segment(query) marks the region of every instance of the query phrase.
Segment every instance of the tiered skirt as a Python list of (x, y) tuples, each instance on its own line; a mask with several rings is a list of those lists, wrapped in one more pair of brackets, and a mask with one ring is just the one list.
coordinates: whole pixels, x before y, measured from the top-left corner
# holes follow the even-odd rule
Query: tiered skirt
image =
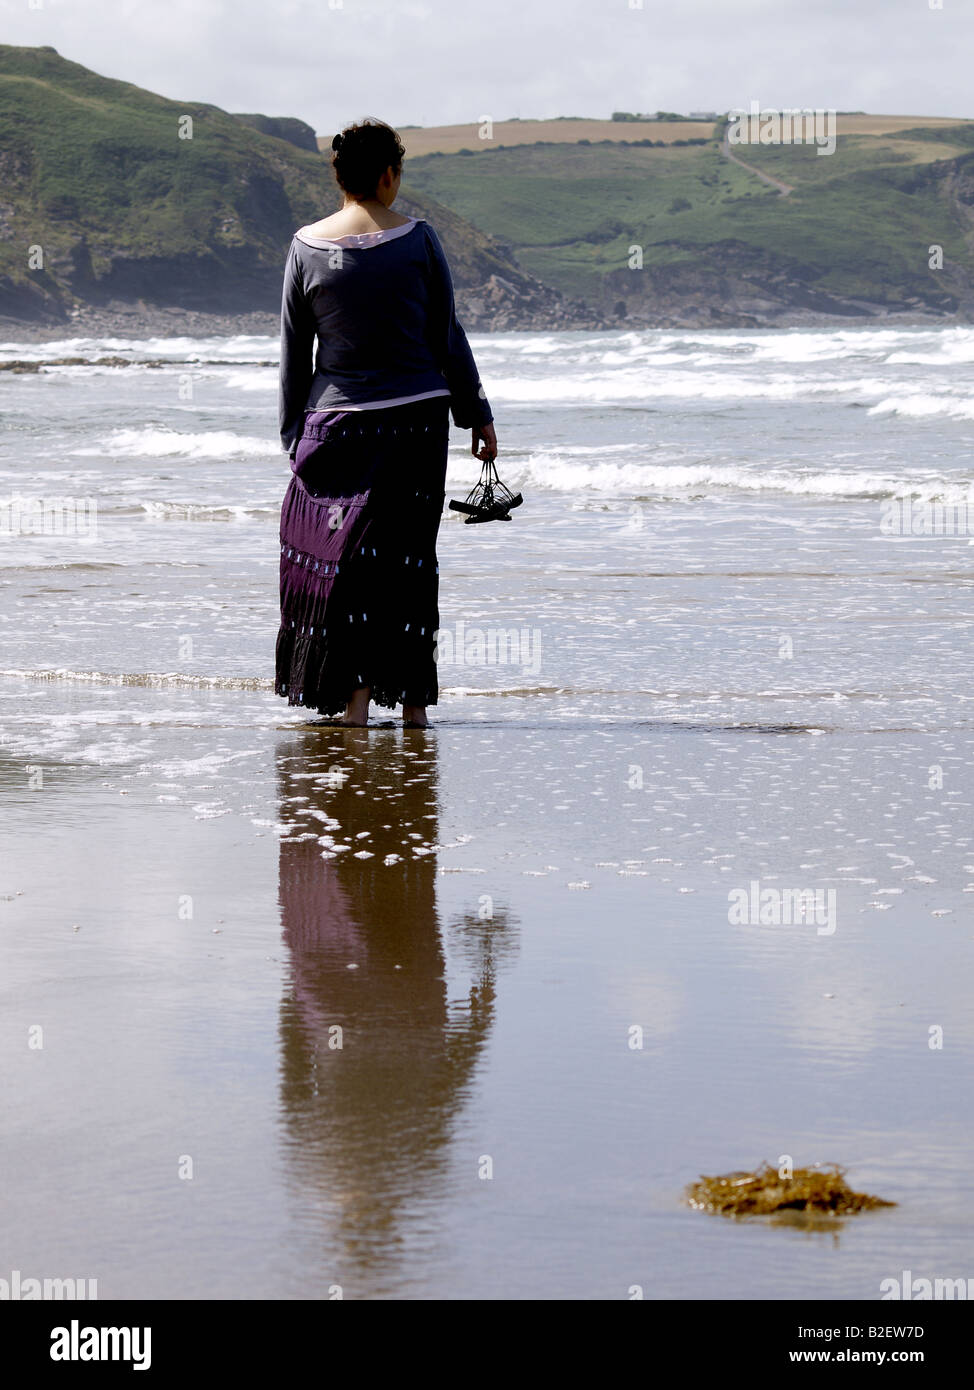
[(280, 537), (280, 626), (277, 639), (275, 691), (290, 702), (328, 715), (340, 713), (356, 688), (371, 687), (373, 701), (382, 706), (436, 704), (438, 696), (435, 634), (439, 624), (436, 538), (444, 504), (449, 428), (449, 398), (436, 397), (404, 405), (370, 410), (306, 413), (282, 507)]

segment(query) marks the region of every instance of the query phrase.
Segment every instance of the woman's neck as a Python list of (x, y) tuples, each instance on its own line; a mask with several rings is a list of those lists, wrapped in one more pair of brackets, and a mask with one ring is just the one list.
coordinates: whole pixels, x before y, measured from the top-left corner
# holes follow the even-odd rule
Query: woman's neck
[(378, 229), (390, 229), (400, 225), (409, 220), (406, 216), (395, 212), (387, 205), (377, 198), (360, 200), (346, 197), (342, 207), (332, 220), (342, 225), (348, 233), (366, 232)]
[(368, 211), (388, 211), (388, 205), (377, 198), (362, 199), (358, 199), (345, 195), (341, 211), (352, 209), (362, 209)]

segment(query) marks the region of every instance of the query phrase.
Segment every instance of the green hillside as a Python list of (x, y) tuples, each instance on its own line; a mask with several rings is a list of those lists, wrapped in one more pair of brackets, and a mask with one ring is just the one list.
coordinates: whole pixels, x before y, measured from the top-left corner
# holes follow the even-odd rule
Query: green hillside
[[(314, 149), (302, 148), (310, 128), (294, 118), (237, 117), (212, 105), (167, 99), (124, 82), (104, 78), (46, 48), (0, 47), (0, 317), (57, 322), (71, 306), (137, 302), (219, 312), (278, 311), (285, 253), (295, 228), (332, 212), (340, 202), (329, 163)], [(401, 203), (407, 212), (430, 218), (440, 233), (459, 286), (481, 287), (499, 274), (511, 287), (511, 294), (533, 302), (557, 302), (557, 294), (533, 283), (485, 233), (418, 192)], [(33, 269), (28, 261), (41, 248), (42, 265)]]
[[(890, 312), (974, 317), (974, 121), (909, 127), (910, 118), (853, 118), (840, 133), (836, 153), (824, 157), (808, 146), (726, 146), (719, 125), (687, 125), (693, 139), (630, 138), (642, 128), (616, 124), (626, 139), (568, 139), (562, 122), (557, 139), (491, 146), (407, 156), (399, 207), (435, 223), (453, 265), (462, 315), (470, 328), (587, 327), (618, 323), (703, 325), (793, 322), (810, 313), (875, 316)], [(0, 317), (60, 323), (74, 307), (135, 304), (231, 313), (278, 310), (284, 254), (294, 229), (333, 210), (339, 199), (327, 159), (315, 150), (314, 132), (298, 117), (233, 114), (209, 104), (172, 100), (92, 72), (49, 49), (0, 46)], [(928, 247), (943, 247), (944, 268), (928, 268)], [(632, 247), (641, 249), (642, 268), (629, 268)], [(582, 122), (577, 128), (601, 132), (608, 123)], [(428, 139), (467, 135), (461, 127)]]
[[(974, 310), (974, 124), (961, 123), (889, 134), (840, 136), (835, 154), (821, 157), (811, 146), (734, 146), (729, 151), (750, 168), (727, 157), (718, 129), (707, 144), (677, 147), (613, 142), (486, 147), (471, 154), (433, 154), (409, 160), (405, 176), (411, 187), (436, 198), (511, 246), (523, 267), (560, 290), (622, 315), (693, 305), (719, 319), (726, 306), (738, 318), (752, 300), (756, 308), (800, 308), (839, 313), (916, 309), (940, 314)], [(943, 246), (945, 269), (928, 269), (928, 246)], [(629, 269), (630, 246), (642, 247), (643, 271)], [(760, 179), (759, 172), (792, 188), (786, 195)]]

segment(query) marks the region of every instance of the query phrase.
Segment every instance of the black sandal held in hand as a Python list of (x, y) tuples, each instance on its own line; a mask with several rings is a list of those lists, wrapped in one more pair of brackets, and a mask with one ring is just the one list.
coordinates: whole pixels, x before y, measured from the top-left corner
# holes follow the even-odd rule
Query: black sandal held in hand
[(464, 513), (466, 525), (497, 520), (510, 521), (510, 510), (522, 504), (523, 499), (521, 493), (513, 494), (499, 478), (493, 457), (484, 461), (479, 481), (463, 501), (451, 500), (449, 504), (450, 509)]

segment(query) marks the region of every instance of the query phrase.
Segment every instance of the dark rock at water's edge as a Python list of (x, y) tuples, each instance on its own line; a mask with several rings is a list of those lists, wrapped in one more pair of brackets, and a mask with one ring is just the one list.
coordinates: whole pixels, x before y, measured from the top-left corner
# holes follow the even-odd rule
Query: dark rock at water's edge
[[(30, 344), (78, 338), (113, 338), (137, 340), (149, 338), (184, 337), (278, 336), (279, 316), (270, 313), (218, 314), (194, 310), (119, 304), (106, 307), (80, 307), (55, 323), (31, 322), (0, 316), (0, 341)], [(734, 327), (739, 328), (795, 327), (824, 329), (863, 326), (862, 318), (810, 314), (796, 315), (768, 324), (749, 321), (716, 323), (703, 315), (695, 322), (673, 320), (649, 325), (561, 316), (555, 311), (536, 309), (523, 311), (515, 321), (503, 310), (493, 322), (481, 302), (468, 309), (469, 300), (463, 291), (457, 295), (459, 318), (471, 334), (498, 331), (601, 331), (650, 328), (687, 331)], [(943, 318), (890, 314), (881, 322), (901, 328), (943, 326)], [(472, 295), (473, 301), (481, 301), (482, 296)]]
[(724, 246), (719, 266), (705, 261), (647, 268), (637, 277), (625, 270), (611, 271), (604, 278), (598, 307), (615, 328), (718, 328), (876, 325), (885, 322), (941, 325), (974, 323), (974, 284), (953, 268), (944, 271), (935, 287), (923, 298), (916, 296), (903, 303), (884, 303), (829, 292), (805, 278), (792, 265), (768, 252), (758, 256), (752, 248)]
[(6, 342), (39, 343), (82, 338), (108, 338), (131, 339), (186, 337), (190, 338), (276, 335), (279, 331), (278, 315), (263, 312), (221, 314), (202, 311), (119, 303), (105, 307), (78, 306), (56, 322), (29, 322), (0, 316), (0, 338)]

